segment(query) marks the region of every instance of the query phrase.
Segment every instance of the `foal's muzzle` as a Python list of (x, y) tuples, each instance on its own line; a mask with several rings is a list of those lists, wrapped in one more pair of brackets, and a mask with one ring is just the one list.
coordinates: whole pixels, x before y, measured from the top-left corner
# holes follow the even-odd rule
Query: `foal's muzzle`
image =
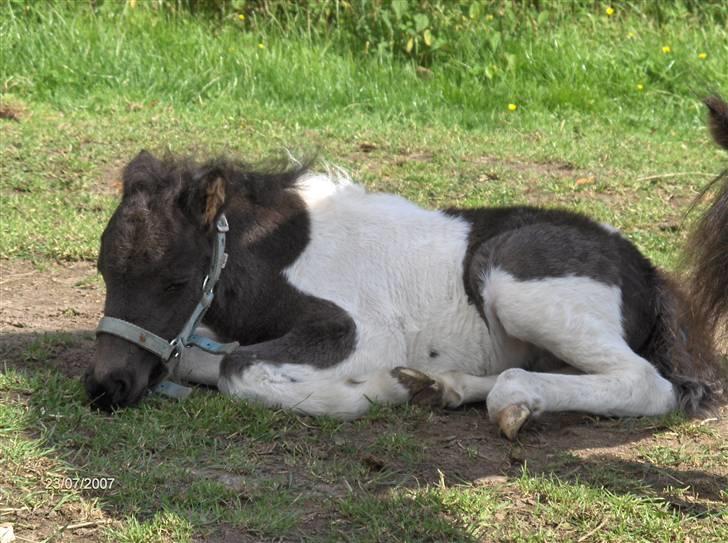
[(132, 389), (133, 383), (133, 376), (130, 371), (120, 370), (116, 370), (110, 373), (101, 381), (97, 381), (93, 376), (93, 371), (90, 367), (85, 374), (85, 386), (87, 394), (92, 406), (105, 411), (109, 411), (129, 405), (129, 393)]
[(164, 368), (155, 356), (119, 338), (109, 335), (104, 335), (97, 338), (95, 360), (84, 376), (84, 386), (92, 406), (108, 411), (136, 404), (143, 396), (148, 387), (154, 386), (164, 374)]

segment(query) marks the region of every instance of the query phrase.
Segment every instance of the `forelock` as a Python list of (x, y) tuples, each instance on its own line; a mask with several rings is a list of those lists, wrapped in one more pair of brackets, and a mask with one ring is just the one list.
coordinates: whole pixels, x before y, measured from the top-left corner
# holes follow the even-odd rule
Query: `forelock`
[(110, 267), (121, 273), (128, 272), (132, 266), (152, 266), (160, 261), (168, 250), (171, 238), (171, 221), (167, 221), (162, 208), (154, 205), (148, 194), (141, 192), (126, 197), (117, 211), (108, 231), (107, 262)]

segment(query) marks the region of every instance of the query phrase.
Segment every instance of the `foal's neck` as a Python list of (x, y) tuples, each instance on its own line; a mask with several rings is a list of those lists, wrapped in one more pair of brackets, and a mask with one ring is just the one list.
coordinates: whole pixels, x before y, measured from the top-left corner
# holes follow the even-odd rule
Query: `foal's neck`
[(307, 297), (288, 283), (283, 273), (304, 251), (310, 239), (310, 221), (305, 205), (299, 196), (292, 190), (283, 190), (268, 202), (252, 203), (243, 197), (234, 198), (225, 209), (230, 227), (227, 243), (228, 261), (217, 286), (215, 300), (205, 320), (213, 330), (227, 339), (235, 340), (245, 345), (277, 338), (288, 332), (294, 326)]

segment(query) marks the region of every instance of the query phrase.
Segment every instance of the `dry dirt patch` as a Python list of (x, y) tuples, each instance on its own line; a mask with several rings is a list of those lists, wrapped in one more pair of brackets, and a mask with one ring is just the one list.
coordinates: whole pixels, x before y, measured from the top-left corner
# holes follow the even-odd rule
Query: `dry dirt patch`
[(0, 264), (0, 356), (4, 363), (16, 367), (22, 366), (33, 353), (26, 353), (45, 333), (58, 332), (68, 339), (67, 344), (49, 346), (53, 351), (54, 366), (69, 377), (78, 377), (89, 364), (93, 350), (93, 331), (102, 314), (104, 292), (102, 284), (93, 265), (85, 262), (49, 265), (43, 270), (36, 269), (30, 262), (2, 260)]

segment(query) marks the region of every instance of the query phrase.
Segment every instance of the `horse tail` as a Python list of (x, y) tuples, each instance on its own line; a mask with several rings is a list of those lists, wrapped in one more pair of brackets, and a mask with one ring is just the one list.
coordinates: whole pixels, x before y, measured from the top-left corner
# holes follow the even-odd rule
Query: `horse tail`
[[(716, 196), (696, 222), (684, 251), (684, 264), (688, 271), (684, 288), (679, 288), (675, 280), (659, 272), (656, 282), (655, 324), (644, 354), (676, 388), (680, 409), (689, 414), (694, 415), (718, 405), (723, 401), (725, 372), (715, 348), (715, 341), (727, 339), (728, 325), (728, 170), (725, 170), (701, 191), (696, 203), (708, 193), (715, 191)], [(705, 101), (709, 111), (709, 126), (714, 140), (728, 151), (728, 104), (718, 97), (712, 97)]]
[[(728, 264), (728, 168), (702, 190), (699, 198), (714, 190), (717, 194), (712, 203), (700, 218), (690, 238), (687, 249), (691, 274), (690, 291), (691, 301), (703, 315), (707, 326), (718, 331), (720, 336), (728, 332)], [(704, 101), (709, 111), (709, 127), (715, 142), (728, 151), (728, 104), (718, 97), (712, 97)]]

